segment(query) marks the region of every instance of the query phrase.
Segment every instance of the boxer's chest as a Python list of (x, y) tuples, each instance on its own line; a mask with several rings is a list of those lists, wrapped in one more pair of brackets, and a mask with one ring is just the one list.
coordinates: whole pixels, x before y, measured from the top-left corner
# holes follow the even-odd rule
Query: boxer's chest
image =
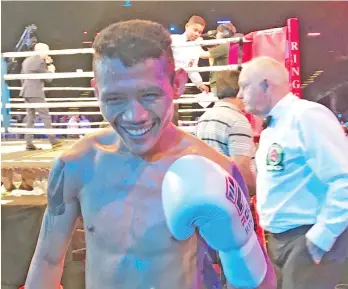
[[(142, 161), (121, 159), (113, 160), (109, 160), (98, 163), (89, 182), (81, 192), (80, 197), (81, 208), (87, 238), (91, 241), (95, 242), (100, 246), (105, 246), (111, 251), (115, 250), (121, 252), (126, 251), (131, 253), (133, 249), (136, 254), (153, 254), (167, 249), (172, 246), (173, 239), (167, 228), (162, 204), (161, 191), (161, 187), (166, 165), (165, 163), (147, 163)], [(113, 165), (113, 161), (117, 161), (117, 165)]]

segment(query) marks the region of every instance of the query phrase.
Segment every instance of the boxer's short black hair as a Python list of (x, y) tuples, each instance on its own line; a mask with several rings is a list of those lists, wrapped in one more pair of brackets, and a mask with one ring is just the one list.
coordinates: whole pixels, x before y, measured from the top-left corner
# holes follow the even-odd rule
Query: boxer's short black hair
[(164, 55), (168, 61), (168, 67), (171, 73), (174, 72), (174, 63), (173, 54), (171, 46), (172, 43), (170, 33), (163, 26), (158, 23), (144, 20), (131, 20), (116, 23), (109, 26), (102, 30), (96, 38), (93, 44), (93, 47), (95, 51), (93, 61), (93, 69), (96, 73), (96, 67), (98, 63), (103, 57), (118, 58), (124, 66), (131, 67), (144, 61), (151, 58), (159, 58)]
[(223, 99), (228, 97), (235, 98), (237, 95), (239, 90), (238, 81), (240, 72), (238, 71), (219, 71), (218, 74), (216, 84), (217, 96), (219, 99)]
[(194, 24), (198, 24), (204, 26), (204, 27), (206, 26), (206, 22), (205, 21), (202, 17), (197, 15), (193, 15), (193, 17), (192, 15), (188, 21), (189, 26), (190, 25)]

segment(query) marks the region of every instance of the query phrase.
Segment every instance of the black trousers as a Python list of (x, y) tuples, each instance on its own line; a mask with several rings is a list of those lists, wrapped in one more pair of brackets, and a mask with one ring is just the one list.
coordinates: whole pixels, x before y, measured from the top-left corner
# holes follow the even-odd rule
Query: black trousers
[[(52, 128), (52, 123), (48, 108), (28, 108), (26, 109), (27, 115), (27, 128), (32, 128), (34, 127), (35, 119), (35, 112), (38, 112), (40, 118), (44, 124), (44, 129), (48, 129)], [(26, 104), (27, 103), (46, 103), (46, 102), (45, 98), (37, 97), (27, 97), (29, 98), (24, 98)], [(26, 134), (25, 138), (26, 140), (26, 145), (29, 146), (33, 145), (34, 134)], [(49, 140), (52, 145), (58, 142), (55, 135), (49, 134), (48, 137)]]
[(329, 252), (325, 254), (320, 264), (315, 264), (312, 260), (307, 250), (305, 234), (312, 226), (302, 226), (279, 234), (269, 233), (268, 244), (268, 253), (277, 275), (278, 289), (334, 289), (336, 284), (344, 283), (345, 279), (348, 274), (348, 229), (336, 240), (334, 247)]

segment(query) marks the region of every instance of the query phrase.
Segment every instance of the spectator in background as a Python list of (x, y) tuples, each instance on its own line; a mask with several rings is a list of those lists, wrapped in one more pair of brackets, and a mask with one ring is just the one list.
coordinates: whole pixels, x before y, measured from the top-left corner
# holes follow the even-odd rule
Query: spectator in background
[[(60, 124), (59, 128), (67, 130), (65, 129), (67, 129), (67, 125), (66, 125), (68, 122), (68, 116), (66, 115), (64, 115), (60, 117), (59, 116), (58, 121), (61, 125)], [(69, 135), (66, 134), (62, 135), (62, 137), (67, 138), (68, 136)]]
[[(43, 90), (45, 82), (51, 82), (51, 79), (44, 80), (34, 79), (26, 79), (22, 81), (22, 89), (20, 94), (24, 99), (26, 103), (46, 103), (45, 94)], [(45, 73), (55, 73), (55, 67), (52, 63), (52, 59), (47, 55), (35, 55), (26, 58), (22, 64), (22, 74)], [(48, 108), (27, 108), (27, 128), (33, 128), (34, 125), (35, 113), (38, 112), (40, 118), (43, 122), (46, 129), (52, 129), (52, 123)], [(34, 134), (26, 134), (26, 150), (31, 150), (29, 151), (40, 149), (33, 144)], [(63, 143), (57, 140), (55, 135), (49, 133), (48, 137), (53, 149), (59, 148)], [(42, 43), (37, 43), (34, 48), (35, 51), (49, 51), (49, 45)]]
[[(228, 65), (228, 60), (230, 43), (219, 44), (219, 45), (208, 48), (209, 54), (210, 65), (215, 66), (221, 66)], [(227, 23), (225, 24), (221, 24), (217, 27), (216, 32), (216, 39), (230, 38), (236, 36), (242, 36), (242, 34), (236, 34), (236, 30), (235, 26), (231, 23)], [(215, 95), (217, 92), (216, 83), (219, 72), (210, 72), (209, 83), (210, 81), (210, 89)], [(238, 81), (239, 71), (231, 71), (230, 76), (230, 86), (238, 89)]]
[(235, 85), (235, 71), (223, 71), (218, 75), (217, 82), (217, 96), (220, 100), (215, 103), (214, 107), (210, 109), (201, 116), (198, 121), (196, 135), (201, 139), (221, 153), (234, 159), (249, 189), (249, 191), (253, 196), (255, 193), (255, 176), (252, 170), (254, 153), (253, 135), (251, 126), (249, 122), (242, 112), (244, 107), (242, 101), (236, 98), (238, 91)]
[[(79, 126), (81, 129), (91, 128), (91, 126), (90, 122), (86, 116), (84, 115), (80, 115), (80, 119)], [(83, 134), (80, 134), (80, 138), (83, 137)]]
[[(192, 41), (201, 40), (201, 36), (206, 24), (203, 18), (194, 14), (188, 21), (185, 26), (185, 32), (179, 35), (175, 34), (171, 35), (172, 42), (173, 48), (173, 55), (176, 69), (177, 68), (198, 67), (199, 58), (208, 58), (206, 54), (207, 52), (203, 50), (201, 46), (179, 47), (175, 47), (175, 45), (184, 43)], [(209, 92), (209, 87), (203, 84), (203, 80), (199, 72), (191, 72), (187, 74), (191, 80), (201, 92)]]
[[(79, 114), (75, 114), (77, 115), (74, 115), (69, 119), (68, 124), (68, 129), (70, 130), (74, 130), (79, 129), (79, 123), (80, 121)], [(69, 134), (69, 137), (76, 138), (80, 137), (77, 135), (79, 134)]]
[[(182, 34), (175, 34), (171, 35), (173, 55), (176, 69), (181, 68), (194, 67), (198, 67), (199, 58), (208, 58), (207, 51), (204, 51), (201, 46), (179, 47), (175, 47), (175, 45), (183, 44), (187, 42), (199, 40), (201, 39), (201, 36), (206, 24), (203, 18), (194, 14), (188, 21), (185, 26), (185, 32)], [(201, 92), (209, 92), (209, 87), (204, 84), (201, 76), (199, 72), (188, 72), (188, 77)], [(174, 112), (173, 123), (177, 125), (178, 124), (179, 116), (178, 110), (179, 106), (178, 104), (174, 104)]]
[(86, 116), (85, 115), (81, 115), (80, 118), (80, 128), (91, 128), (91, 126), (90, 122)]

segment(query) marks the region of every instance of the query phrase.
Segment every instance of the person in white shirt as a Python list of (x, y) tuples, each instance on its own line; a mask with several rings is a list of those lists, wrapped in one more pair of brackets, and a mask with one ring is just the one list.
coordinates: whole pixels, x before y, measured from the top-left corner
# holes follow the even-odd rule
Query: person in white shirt
[(331, 289), (343, 281), (348, 270), (348, 141), (335, 115), (323, 105), (298, 98), (289, 91), (288, 73), (283, 64), (267, 57), (259, 57), (247, 63), (240, 74), (239, 81), (240, 90), (238, 97), (243, 100), (247, 111), (262, 117), (267, 117), (267, 127), (262, 132), (256, 157), (257, 175), (257, 195), (261, 226), (270, 233), (268, 243), (270, 256), (278, 274), (278, 289)]
[[(79, 126), (80, 118), (78, 114), (74, 115), (70, 118), (68, 122), (68, 126), (67, 126), (69, 130), (72, 129), (70, 130), (75, 130), (79, 128)], [(75, 138), (79, 137), (78, 136), (78, 134), (71, 134), (70, 137)]]
[[(186, 47), (180, 46), (174, 46), (176, 45), (180, 45), (191, 41), (202, 40), (201, 36), (205, 28), (206, 23), (202, 17), (195, 15), (193, 15), (188, 21), (185, 26), (185, 32), (182, 34), (171, 34), (173, 56), (176, 70), (180, 68), (194, 67), (198, 67), (199, 58), (208, 59), (209, 57), (209, 52), (204, 50), (201, 46), (190, 46)], [(196, 87), (202, 92), (209, 93), (209, 87), (204, 84), (201, 76), (199, 72), (189, 72), (188, 75), (189, 78)], [(175, 103), (174, 110), (173, 123), (177, 125), (179, 119), (179, 115), (178, 111), (179, 105)]]
[(80, 117), (79, 126), (81, 128), (91, 128), (91, 124), (87, 117), (85, 115), (81, 115)]
[[(202, 40), (201, 36), (204, 30), (206, 24), (203, 18), (194, 14), (185, 25), (185, 32), (179, 35), (175, 34), (171, 35), (172, 42), (173, 48), (173, 55), (176, 69), (180, 68), (193, 67), (198, 67), (199, 58), (209, 58), (209, 52), (203, 50), (201, 46), (175, 47), (175, 45), (179, 45), (191, 41)], [(189, 72), (188, 76), (191, 80), (201, 92), (209, 92), (209, 87), (203, 84), (201, 75), (197, 72)]]
[[(91, 124), (87, 117), (84, 115), (80, 115), (79, 122), (79, 128), (85, 129), (87, 128), (91, 128)], [(85, 135), (81, 134), (78, 136), (81, 138)]]

